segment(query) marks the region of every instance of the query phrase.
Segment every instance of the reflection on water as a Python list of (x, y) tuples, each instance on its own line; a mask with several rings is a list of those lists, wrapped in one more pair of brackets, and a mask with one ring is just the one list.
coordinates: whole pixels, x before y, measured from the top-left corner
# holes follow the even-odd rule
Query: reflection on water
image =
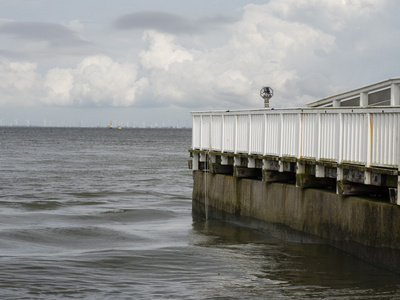
[(224, 267), (215, 277), (218, 282), (224, 282), (209, 293), (215, 295), (219, 289), (220, 294), (235, 297), (243, 293), (249, 297), (264, 297), (292, 299), (338, 299), (344, 297), (348, 297), (352, 299), (395, 299), (400, 296), (400, 277), (390, 272), (376, 268), (328, 245), (309, 243), (299, 243), (283, 242), (265, 233), (219, 221), (206, 221), (194, 220), (193, 225), (193, 234), (190, 241), (195, 245), (208, 249), (208, 256), (215, 256)]

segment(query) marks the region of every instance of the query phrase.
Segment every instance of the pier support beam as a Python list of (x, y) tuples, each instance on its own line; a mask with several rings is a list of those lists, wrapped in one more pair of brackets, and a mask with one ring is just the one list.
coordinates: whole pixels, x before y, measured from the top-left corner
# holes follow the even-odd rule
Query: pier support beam
[(256, 160), (253, 158), (248, 158), (248, 168), (255, 168), (256, 166)]
[(316, 165), (315, 170), (315, 176), (318, 178), (325, 177), (325, 166), (321, 165)]
[(261, 178), (262, 176), (262, 174), (261, 169), (250, 168), (244, 167), (234, 166), (233, 169), (233, 176), (239, 178)]
[(397, 198), (396, 196), (397, 201), (396, 204), (399, 205), (400, 205), (400, 191), (399, 193), (400, 189), (400, 176), (398, 176), (398, 181), (396, 193), (397, 195), (396, 194)]
[(279, 165), (279, 161), (277, 160), (271, 160), (263, 159), (263, 168), (264, 170), (279, 171), (280, 166)]
[(224, 156), (226, 155), (222, 156), (221, 157), (221, 165), (233, 165), (234, 163), (234, 158), (230, 156)]
[(303, 189), (306, 188), (319, 188), (334, 187), (336, 182), (337, 181), (333, 178), (317, 178), (316, 176), (309, 174), (296, 174), (296, 186)]
[(356, 165), (347, 163), (339, 164), (328, 161), (316, 161), (310, 158), (304, 158), (298, 159), (291, 157), (281, 157), (255, 154), (223, 152), (190, 149), (191, 158), (188, 162), (188, 167), (194, 171), (205, 171), (214, 174), (230, 175), (240, 179), (241, 178), (257, 179), (269, 183), (276, 182), (294, 184), (301, 189), (316, 188), (321, 189), (330, 189), (334, 188), (336, 182), (336, 193), (343, 196), (354, 195), (366, 195), (383, 199), (390, 200), (390, 203), (400, 205), (400, 197), (398, 190), (400, 187), (400, 171), (391, 169), (380, 168), (372, 166), (368, 167), (361, 165)]
[(207, 170), (209, 166), (208, 160), (209, 156), (205, 153), (200, 153), (198, 166), (199, 170)]
[(296, 168), (296, 163), (292, 162), (284, 161), (279, 161), (279, 171), (282, 172), (295, 172)]
[(235, 156), (234, 158), (234, 162), (233, 164), (234, 166), (243, 167), (247, 167), (248, 165), (248, 160), (247, 158), (243, 158)]
[[(330, 188), (335, 187), (336, 180), (336, 176), (333, 178), (329, 178), (326, 173), (326, 169), (325, 166), (321, 166), (315, 165), (315, 161), (310, 160), (309, 162), (303, 161), (302, 163), (298, 162), (297, 164), (296, 181), (296, 186), (302, 189), (307, 188)], [(319, 170), (319, 175), (321, 176), (316, 176), (316, 171)]]
[(389, 196), (390, 202), (391, 204), (395, 204), (399, 205), (398, 200), (398, 187), (397, 189), (395, 188), (389, 188)]
[(272, 183), (273, 182), (293, 182), (296, 180), (295, 173), (289, 172), (281, 172), (277, 171), (263, 170), (262, 175), (262, 180), (266, 182)]
[(377, 194), (378, 190), (377, 186), (370, 185), (366, 185), (358, 183), (343, 181), (339, 181), (338, 183), (337, 181), (338, 193), (340, 195), (345, 195), (343, 196), (354, 195), (368, 195)]
[(210, 166), (210, 172), (214, 174), (233, 174), (233, 166), (231, 165), (223, 165), (219, 163), (211, 163)]
[(343, 185), (342, 187), (343, 179), (343, 169), (339, 167), (337, 169), (336, 187), (336, 193), (340, 195), (343, 195)]
[(199, 154), (197, 153), (192, 153), (192, 170), (194, 171), (199, 170)]

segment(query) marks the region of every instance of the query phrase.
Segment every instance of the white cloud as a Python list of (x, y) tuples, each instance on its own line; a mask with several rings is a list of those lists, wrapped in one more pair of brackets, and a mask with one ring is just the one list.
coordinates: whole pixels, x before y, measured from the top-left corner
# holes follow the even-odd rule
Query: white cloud
[(290, 0), (282, 1), (272, 0), (268, 5), (271, 15), (275, 15), (279, 18), (285, 20), (297, 21), (321, 28), (325, 31), (340, 31), (346, 29), (349, 23), (353, 20), (358, 21), (362, 18), (368, 18), (370, 15), (382, 10), (386, 4), (386, 0), (326, 0), (322, 1), (318, 0)]
[(73, 88), (74, 80), (73, 73), (71, 69), (64, 69), (56, 68), (48, 71), (44, 82), (44, 86), (48, 92), (47, 96), (44, 101), (48, 104), (69, 105), (73, 105), (73, 100), (71, 96), (71, 92)]
[(73, 31), (78, 32), (82, 32), (84, 30), (84, 26), (79, 20), (75, 19), (70, 21), (65, 25)]
[(147, 83), (146, 79), (137, 80), (137, 75), (136, 66), (129, 63), (119, 63), (104, 55), (99, 55), (86, 58), (74, 69), (53, 69), (48, 72), (44, 84), (48, 91), (45, 101), (50, 104), (60, 105), (99, 106), (129, 106), (134, 104), (136, 96), (146, 87)]
[(193, 49), (185, 49), (177, 44), (171, 36), (154, 32), (146, 33), (145, 38), (149, 43), (149, 49), (141, 53), (141, 64), (150, 71), (149, 80), (159, 101), (168, 101), (176, 104), (194, 107), (227, 108), (259, 106), (262, 102), (259, 96), (259, 89), (265, 84), (271, 85), (278, 90), (277, 94), (286, 98), (287, 103), (279, 104), (285, 106), (296, 104), (304, 100), (304, 96), (300, 97), (296, 94), (286, 91), (285, 83), (298, 81), (297, 64), (303, 64), (303, 68), (307, 68), (306, 61), (311, 65), (319, 64), (318, 50), (326, 53), (335, 49), (335, 37), (309, 25), (296, 22), (282, 20), (273, 14), (269, 5), (250, 5), (245, 8), (243, 19), (232, 25), (230, 30), (231, 34), (230, 42), (222, 47), (201, 51)]
[[(264, 85), (272, 86), (276, 94), (270, 103), (274, 106), (297, 106), (340, 91), (345, 87), (359, 81), (360, 77), (353, 76), (352, 72), (357, 72), (363, 76), (373, 73), (364, 72), (378, 51), (392, 43), (397, 50), (400, 45), (382, 34), (380, 25), (376, 22), (383, 13), (388, 1), (377, 0), (327, 1), (307, 0), (272, 0), (263, 5), (248, 5), (243, 8), (242, 18), (229, 26), (229, 40), (223, 45), (207, 48), (205, 43), (199, 43), (203, 36), (192, 36), (192, 44), (185, 38), (152, 30), (143, 32), (144, 48), (136, 55), (125, 54), (128, 60), (104, 55), (94, 55), (85, 58), (73, 66), (52, 68), (44, 73), (43, 79), (36, 71), (36, 63), (0, 61), (0, 76), (4, 79), (0, 87), (8, 96), (1, 98), (2, 103), (13, 101), (12, 94), (34, 103), (38, 99), (48, 105), (77, 106), (130, 106), (189, 107), (193, 109), (227, 109), (261, 107), (263, 102), (259, 95), (260, 88)], [(68, 22), (68, 29), (82, 33), (84, 28), (79, 20)], [(31, 45), (27, 47), (37, 52), (46, 45)], [(374, 38), (369, 37), (371, 30), (375, 30)], [(394, 36), (398, 29), (392, 29), (390, 35)], [(379, 43), (374, 42), (378, 37)]]
[(33, 95), (37, 94), (35, 88), (38, 77), (36, 70), (37, 66), (35, 63), (25, 62), (14, 62), (0, 57), (0, 104), (8, 104), (17, 106), (31, 104), (33, 100), (29, 95)]
[(143, 36), (143, 40), (149, 42), (150, 45), (148, 51), (142, 51), (139, 55), (141, 63), (145, 68), (152, 69), (163, 69), (167, 71), (172, 63), (180, 63), (186, 60), (193, 60), (192, 55), (186, 50), (184, 48), (174, 44), (174, 36), (168, 34), (160, 33), (153, 31), (146, 31)]

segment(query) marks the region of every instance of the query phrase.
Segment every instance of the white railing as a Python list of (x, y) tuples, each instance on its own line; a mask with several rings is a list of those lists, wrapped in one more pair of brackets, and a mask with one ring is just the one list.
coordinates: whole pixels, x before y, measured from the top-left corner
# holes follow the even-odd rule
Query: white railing
[[(312, 107), (318, 107), (327, 106), (340, 107), (342, 103), (352, 99), (359, 98), (359, 106), (363, 107), (370, 106), (374, 106), (383, 105), (379, 103), (387, 103), (391, 106), (400, 106), (400, 78), (389, 78), (389, 79), (375, 83), (352, 90), (348, 91), (312, 102), (307, 104), (307, 106)], [(382, 99), (377, 103), (371, 104), (369, 102), (369, 97), (383, 90), (390, 90), (390, 93), (387, 99), (386, 98)]]
[(400, 138), (399, 134), (400, 120), (400, 107), (370, 107), (368, 108), (315, 108), (273, 109), (230, 111), (192, 112), (193, 126), (192, 149), (217, 151), (223, 153), (240, 153), (270, 156), (314, 159), (316, 161), (326, 161), (353, 164), (369, 167), (380, 167), (398, 169), (400, 160)]

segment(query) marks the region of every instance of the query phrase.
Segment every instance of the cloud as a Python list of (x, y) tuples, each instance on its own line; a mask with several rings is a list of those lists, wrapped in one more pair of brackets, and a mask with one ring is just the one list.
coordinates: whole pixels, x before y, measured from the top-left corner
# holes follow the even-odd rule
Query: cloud
[(18, 106), (30, 105), (34, 103), (34, 100), (31, 95), (39, 96), (39, 93), (37, 89), (38, 82), (40, 79), (36, 71), (37, 66), (35, 63), (10, 61), (10, 60), (0, 57), (0, 94), (2, 95), (0, 98), (0, 104), (5, 105), (3, 104)]
[[(244, 7), (241, 19), (234, 22), (213, 16), (193, 21), (177, 15), (157, 12), (144, 12), (123, 16), (114, 23), (115, 28), (122, 30), (132, 29), (143, 30), (144, 48), (128, 58), (117, 58), (102, 54), (88, 56), (68, 68), (52, 68), (39, 75), (36, 64), (22, 61), (0, 60), (0, 93), (5, 94), (2, 102), (12, 101), (12, 95), (33, 103), (39, 99), (40, 103), (51, 105), (87, 107), (157, 107), (181, 107), (193, 109), (230, 109), (263, 107), (263, 101), (259, 95), (260, 88), (265, 85), (272, 86), (275, 94), (270, 103), (275, 107), (303, 106), (310, 101), (352, 88), (390, 77), (399, 70), (397, 64), (389, 62), (388, 53), (394, 58), (400, 47), (400, 42), (390, 37), (399, 35), (398, 26), (381, 25), (375, 21), (384, 17), (388, 2), (380, 0), (327, 1), (307, 0), (271, 1), (263, 5), (250, 4)], [(227, 42), (214, 47), (198, 46), (199, 32), (222, 24), (227, 25), (228, 35)], [(76, 33), (83, 30), (81, 23), (76, 20), (63, 27), (65, 39), (80, 39)], [(52, 32), (43, 33), (51, 43), (57, 39)], [(33, 42), (40, 43), (41, 33), (35, 33), (38, 37), (32, 38)], [(20, 30), (6, 33), (17, 37), (17, 32), (27, 32)], [(183, 33), (197, 34), (182, 37)], [(399, 21), (392, 17), (392, 25)], [(193, 37), (192, 44), (187, 41)]]
[(193, 61), (193, 56), (189, 51), (178, 45), (174, 44), (174, 36), (166, 34), (162, 34), (155, 31), (146, 31), (143, 36), (143, 40), (149, 43), (149, 49), (146, 51), (142, 51), (139, 55), (142, 66), (148, 69), (162, 69), (168, 72), (170, 64), (176, 63), (180, 63), (186, 60)]
[(44, 86), (47, 92), (47, 96), (44, 100), (47, 104), (56, 105), (64, 105), (68, 106), (72, 105), (83, 106), (117, 106), (126, 107), (134, 104), (136, 96), (146, 87), (147, 83), (146, 78), (137, 80), (137, 73), (136, 68), (133, 64), (125, 63), (121, 64), (104, 55), (99, 55), (86, 58), (74, 69), (65, 69), (57, 68), (49, 70), (44, 81)]
[[(8, 35), (24, 41), (30, 41), (34, 43), (40, 43), (45, 42), (54, 47), (86, 46), (91, 44), (78, 36), (75, 31), (63, 25), (54, 23), (38, 22), (23, 22), (11, 21), (3, 23), (0, 27), (0, 34)], [(69, 24), (70, 28), (77, 28), (79, 25), (76, 21)]]
[(315, 0), (295, 0), (279, 1), (273, 0), (268, 6), (271, 14), (276, 16), (281, 19), (292, 22), (296, 22), (313, 26), (327, 32), (344, 30), (353, 21), (358, 22), (364, 18), (366, 18), (380, 10), (384, 7), (386, 1), (368, 0), (342, 0), (344, 1), (330, 0), (321, 1)]
[(113, 27), (120, 30), (156, 30), (161, 32), (179, 35), (180, 34), (198, 34), (203, 33), (206, 31), (214, 29), (224, 25), (232, 23), (234, 19), (220, 15), (202, 18), (197, 20), (193, 20), (174, 14), (158, 11), (144, 11), (128, 14), (120, 17), (114, 22)]
[[(230, 26), (231, 37), (228, 43), (220, 47), (203, 51), (192, 49), (186, 49), (176, 44), (176, 40), (162, 33), (146, 32), (145, 38), (149, 45), (140, 55), (142, 67), (148, 72), (149, 81), (158, 100), (192, 108), (240, 108), (257, 107), (262, 105), (262, 100), (259, 96), (259, 90), (264, 84), (272, 85), (281, 99), (278, 106), (291, 106), (300, 104), (305, 105), (304, 101), (313, 97), (320, 89), (314, 93), (312, 89), (308, 90), (306, 95), (297, 95), (300, 89), (296, 86), (305, 82), (300, 79), (298, 68), (306, 69), (311, 65), (319, 65), (321, 58), (321, 53), (329, 53), (335, 49), (335, 36), (306, 24), (282, 20), (273, 14), (269, 5), (249, 5), (244, 10), (243, 18)], [(312, 78), (313, 74), (307, 77)]]
[(23, 22), (8, 20), (0, 20), (0, 39), (4, 49), (0, 49), (0, 55), (9, 59), (25, 61), (33, 61), (38, 64), (39, 69), (54, 67), (61, 64), (65, 66), (67, 62), (76, 62), (86, 56), (98, 53), (95, 44), (85, 39), (84, 35), (85, 29), (79, 20), (73, 20), (63, 24), (40, 22)]

